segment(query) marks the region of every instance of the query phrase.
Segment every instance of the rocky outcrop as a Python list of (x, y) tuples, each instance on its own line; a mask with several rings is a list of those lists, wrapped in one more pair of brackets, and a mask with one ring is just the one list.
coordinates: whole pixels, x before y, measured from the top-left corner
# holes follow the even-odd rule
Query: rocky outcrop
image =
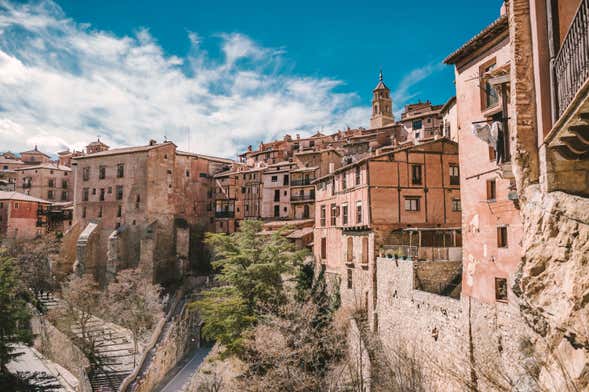
[(558, 192), (543, 193), (537, 185), (527, 187), (523, 193), (522, 214), (525, 235), (523, 240), (524, 258), (513, 290), (519, 297), (521, 310), (528, 323), (540, 337), (537, 341), (537, 350), (541, 351), (547, 359), (547, 368), (564, 366), (567, 374), (560, 374), (560, 383), (567, 383), (566, 377), (577, 381), (579, 387), (586, 388), (589, 384), (589, 199)]

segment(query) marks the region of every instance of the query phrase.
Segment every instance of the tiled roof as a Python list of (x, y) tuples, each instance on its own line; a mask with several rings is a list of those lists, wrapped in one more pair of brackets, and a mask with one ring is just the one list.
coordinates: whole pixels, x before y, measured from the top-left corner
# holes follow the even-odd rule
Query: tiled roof
[(71, 172), (71, 168), (63, 165), (58, 165), (46, 163), (44, 164), (37, 165), (31, 166), (25, 166), (20, 168), (16, 168), (15, 171), (17, 170), (20, 171), (36, 169), (41, 169), (58, 170)]
[(42, 203), (47, 204), (51, 204), (49, 201), (33, 197), (32, 196), (21, 193), (16, 192), (12, 192), (0, 191), (0, 200), (11, 200), (24, 201)]
[(231, 159), (213, 156), (196, 153), (188, 152), (177, 150), (177, 155), (195, 156), (196, 157), (202, 158), (208, 160), (225, 163), (235, 163), (235, 161)]
[(483, 46), (508, 29), (508, 20), (507, 15), (503, 15), (496, 20), (447, 57), (443, 62), (447, 64), (455, 64), (467, 56), (475, 50)]
[(161, 147), (171, 145), (175, 145), (171, 142), (164, 142), (151, 145), (117, 148), (99, 152), (85, 155), (85, 156), (74, 157), (73, 159), (76, 160), (92, 158), (105, 156), (136, 153), (144, 152)]

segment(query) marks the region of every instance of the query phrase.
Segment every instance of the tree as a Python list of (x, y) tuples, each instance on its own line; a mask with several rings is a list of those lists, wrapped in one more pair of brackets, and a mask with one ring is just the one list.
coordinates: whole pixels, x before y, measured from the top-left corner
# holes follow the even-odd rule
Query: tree
[(63, 391), (63, 387), (55, 377), (45, 372), (17, 372), (16, 374), (4, 373), (0, 373), (0, 391), (23, 392), (56, 392)]
[(161, 287), (148, 281), (140, 271), (135, 269), (126, 269), (118, 272), (115, 280), (108, 285), (105, 301), (106, 316), (113, 322), (130, 330), (133, 336), (134, 348), (134, 362), (137, 351), (137, 343), (140, 336), (154, 327), (157, 322), (163, 315), (163, 307), (160, 299)]
[(213, 267), (219, 271), (218, 280), (225, 286), (212, 289), (204, 293), (203, 298), (196, 302), (204, 322), (203, 335), (210, 339), (219, 339), (231, 353), (240, 352), (242, 335), (245, 331), (254, 326), (261, 314), (277, 309), (287, 301), (284, 288), (285, 275), (293, 272), (296, 265), (300, 265), (307, 251), (297, 251), (293, 243), (284, 237), (284, 231), (280, 230), (270, 235), (261, 235), (262, 222), (254, 220), (247, 220), (242, 223), (239, 231), (230, 235), (220, 234), (209, 234), (205, 241), (214, 255)]
[(13, 258), (2, 255), (0, 258), (0, 372), (5, 372), (7, 363), (17, 356), (14, 345), (16, 343), (30, 343), (32, 339), (32, 335), (29, 326), (31, 315), (27, 306), (28, 292), (22, 288), (19, 282)]

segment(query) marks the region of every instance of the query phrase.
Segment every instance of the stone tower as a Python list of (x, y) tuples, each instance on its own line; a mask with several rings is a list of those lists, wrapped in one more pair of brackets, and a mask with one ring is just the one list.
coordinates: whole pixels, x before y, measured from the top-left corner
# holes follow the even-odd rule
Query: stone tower
[(392, 101), (389, 88), (384, 84), (382, 70), (379, 75), (379, 82), (373, 91), (372, 110), (372, 114), (370, 120), (370, 128), (379, 128), (394, 123), (394, 116), (392, 112)]

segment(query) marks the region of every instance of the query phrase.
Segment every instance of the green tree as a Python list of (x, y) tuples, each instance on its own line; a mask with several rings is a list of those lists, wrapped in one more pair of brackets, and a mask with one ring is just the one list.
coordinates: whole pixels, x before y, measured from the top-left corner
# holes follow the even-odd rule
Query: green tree
[(270, 235), (261, 234), (262, 222), (254, 220), (247, 220), (242, 223), (239, 231), (230, 235), (220, 234), (209, 234), (205, 241), (213, 253), (214, 260), (212, 265), (219, 272), (217, 278), (223, 287), (214, 288), (204, 293), (203, 298), (196, 302), (204, 322), (203, 334), (206, 338), (218, 340), (232, 353), (237, 353), (241, 348), (241, 340), (244, 332), (256, 324), (261, 314), (273, 311), (286, 302), (285, 283), (285, 276), (293, 272), (296, 265), (301, 265), (307, 251), (297, 251), (293, 243), (284, 237), (284, 231), (280, 230)]
[(13, 259), (3, 255), (0, 258), (0, 372), (5, 372), (7, 363), (17, 356), (14, 345), (16, 343), (30, 343), (32, 339), (32, 335), (29, 326), (31, 316), (27, 303), (29, 296), (27, 291), (23, 289), (19, 282)]

